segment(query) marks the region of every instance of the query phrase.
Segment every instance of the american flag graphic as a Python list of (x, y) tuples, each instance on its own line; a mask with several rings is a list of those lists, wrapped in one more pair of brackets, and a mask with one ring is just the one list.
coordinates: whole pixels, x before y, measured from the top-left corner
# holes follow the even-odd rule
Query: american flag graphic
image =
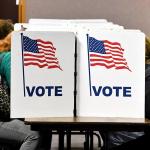
[(56, 51), (56, 48), (54, 47), (52, 42), (48, 41), (44, 41), (40, 39), (38, 39), (34, 40), (26, 36), (23, 36), (23, 50), (24, 62), (24, 66), (38, 66), (40, 68), (46, 68), (51, 69), (56, 68), (62, 70), (59, 64), (58, 60), (55, 55)]
[(128, 66), (126, 59), (123, 56), (124, 50), (121, 46), (121, 44), (117, 42), (113, 42), (106, 40), (101, 41), (89, 36), (88, 43), (89, 52), (90, 66), (103, 66), (108, 69), (112, 68), (119, 69), (126, 69), (130, 71), (131, 71)]

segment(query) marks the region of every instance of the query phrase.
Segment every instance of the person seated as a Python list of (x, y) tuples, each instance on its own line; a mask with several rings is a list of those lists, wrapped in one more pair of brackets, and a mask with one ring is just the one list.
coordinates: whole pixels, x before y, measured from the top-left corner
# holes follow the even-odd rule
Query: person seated
[(10, 82), (11, 52), (11, 34), (13, 30), (13, 23), (9, 20), (5, 20), (1, 19), (0, 22), (0, 77), (1, 75), (0, 82), (0, 143), (4, 143), (7, 145), (11, 145), (11, 149), (26, 150), (37, 150), (41, 148), (42, 141), (45, 141), (45, 149), (50, 149), (50, 144), (46, 143), (47, 142), (51, 143), (51, 133), (45, 133), (31, 130), (31, 126), (24, 123), (23, 119), (11, 119), (10, 116)]
[[(135, 149), (142, 149), (146, 150), (149, 149), (149, 139), (150, 137), (149, 132), (134, 132), (120, 131), (118, 132), (108, 132), (108, 140), (107, 142), (109, 149), (114, 150), (118, 150)], [(145, 58), (145, 116), (146, 118), (150, 118), (150, 38), (148, 37), (146, 37), (146, 41)]]
[(10, 71), (11, 55), (10, 51), (11, 47), (11, 34), (13, 30), (13, 25), (11, 21), (9, 20), (2, 20), (1, 18), (0, 23), (0, 75), (5, 78), (9, 86), (10, 86)]

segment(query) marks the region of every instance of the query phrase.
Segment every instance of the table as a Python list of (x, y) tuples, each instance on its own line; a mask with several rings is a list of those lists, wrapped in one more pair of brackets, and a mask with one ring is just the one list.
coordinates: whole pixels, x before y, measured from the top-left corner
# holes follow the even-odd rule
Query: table
[[(111, 118), (93, 117), (49, 117), (45, 118), (26, 118), (25, 121), (26, 124), (30, 124), (34, 130), (57, 130), (59, 134), (59, 150), (63, 150), (64, 148), (64, 132), (66, 131), (69, 138), (71, 138), (70, 136), (71, 131), (86, 131), (87, 139), (88, 140), (89, 140), (89, 136), (93, 137), (92, 136), (93, 131), (99, 131), (103, 133), (110, 131), (119, 131), (123, 130), (128, 131), (145, 131), (150, 130), (150, 121), (149, 119), (131, 118)], [(89, 145), (89, 141), (87, 141), (88, 146), (87, 144), (86, 150), (90, 149), (91, 150), (93, 149), (93, 145), (92, 140), (93, 140), (91, 137), (91, 145)], [(71, 149), (71, 144), (69, 140), (68, 139), (68, 144), (67, 149)], [(107, 149), (107, 144), (104, 144), (104, 148), (105, 149)], [(104, 143), (108, 140), (106, 139), (104, 139)]]

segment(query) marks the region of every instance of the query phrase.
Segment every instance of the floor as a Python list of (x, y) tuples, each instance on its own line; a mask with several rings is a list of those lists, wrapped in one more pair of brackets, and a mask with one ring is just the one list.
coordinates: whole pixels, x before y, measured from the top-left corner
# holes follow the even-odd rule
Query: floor
[[(71, 150), (83, 150), (84, 149), (84, 145), (85, 137), (84, 135), (72, 135), (71, 138), (72, 138), (71, 143)], [(58, 135), (53, 135), (52, 140), (52, 146), (51, 150), (58, 150)], [(94, 136), (94, 150), (100, 150), (100, 148), (98, 146), (98, 141), (96, 136)], [(65, 140), (65, 148), (66, 146), (66, 138)]]

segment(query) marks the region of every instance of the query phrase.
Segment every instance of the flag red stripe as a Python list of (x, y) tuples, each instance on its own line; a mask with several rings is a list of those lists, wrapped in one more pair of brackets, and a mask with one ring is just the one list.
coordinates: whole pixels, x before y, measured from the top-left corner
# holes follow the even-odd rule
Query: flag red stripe
[(51, 60), (59, 60), (55, 57), (56, 58), (48, 57), (45, 56), (46, 59)]
[(117, 42), (111, 42), (107, 40), (103, 40), (104, 43), (107, 43), (111, 45), (117, 45), (121, 47), (121, 44)]
[(39, 49), (40, 51), (45, 52), (50, 52), (54, 54), (55, 54), (55, 51), (48, 49), (48, 50), (40, 48)]
[(23, 64), (26, 66), (31, 66), (31, 65), (40, 67), (41, 68), (47, 67), (48, 69), (55, 68), (60, 68), (58, 69), (63, 70), (58, 66), (56, 65), (48, 66), (48, 64), (45, 64), (41, 65), (38, 63), (32, 62), (27, 63)]
[(52, 56), (53, 57), (49, 56), (43, 56), (45, 55), (41, 56), (36, 55), (38, 56), (34, 55), (28, 54), (30, 55), (26, 54), (24, 54), (24, 58), (34, 58), (41, 59), (45, 58), (51, 60), (57, 60), (57, 58)]
[(113, 53), (118, 53), (123, 55), (123, 52), (119, 50), (115, 49), (104, 48), (107, 50)]
[(44, 56), (44, 54), (38, 54), (40, 55), (28, 52), (24, 52), (24, 57), (30, 57), (43, 58)]
[(47, 56), (51, 55), (49, 56), (55, 57), (55, 54), (54, 54), (47, 52), (40, 51), (40, 53), (44, 55), (45, 57), (45, 55)]
[(58, 65), (59, 66), (57, 62), (52, 63), (54, 62), (50, 63), (46, 61), (44, 62), (40, 62), (37, 60), (38, 61), (34, 60), (35, 61), (31, 60), (33, 61), (26, 61), (25, 64), (28, 63), (35, 63), (41, 65), (47, 65), (51, 66), (54, 65)]
[(44, 44), (49, 44), (53, 46), (53, 43), (49, 41), (44, 41), (40, 39), (37, 39), (37, 42), (40, 42)]
[(51, 61), (47, 60), (45, 61), (49, 64), (53, 63), (54, 64), (58, 64), (59, 66), (59, 62), (57, 61)]
[(116, 67), (116, 69), (127, 69), (131, 72), (132, 71), (128, 68), (130, 67), (124, 66), (118, 66), (120, 67)]
[(46, 54), (44, 55), (55, 57), (55, 55), (53, 54)]
[[(127, 61), (122, 57), (123, 58), (114, 57), (113, 58), (115, 61)], [(105, 59), (102, 55), (101, 57), (99, 56), (100, 57), (94, 56), (96, 57), (90, 57), (90, 59)], [(111, 58), (113, 57), (109, 57)]]
[(97, 61), (109, 63), (122, 64), (127, 65), (127, 63), (128, 62), (124, 61), (124, 59), (119, 59), (115, 58), (112, 60), (103, 59), (103, 56), (102, 59), (99, 59), (91, 57), (90, 60), (92, 62), (97, 62)]
[(37, 61), (41, 63), (43, 62), (52, 63), (58, 64), (58, 61), (51, 61), (43, 59), (44, 60), (40, 59), (30, 58), (24, 58), (24, 61), (27, 61), (25, 62), (30, 61)]
[(116, 50), (115, 49), (122, 51), (123, 51), (123, 49), (119, 47), (114, 47), (104, 44), (105, 48), (111, 49), (114, 50), (112, 49)]
[(56, 48), (54, 47), (52, 42), (46, 41), (45, 41), (38, 39), (37, 41), (37, 45), (41, 46), (39, 45), (44, 46), (49, 46), (53, 49), (56, 50)]
[(53, 50), (57, 50), (55, 48), (51, 46), (47, 46), (37, 43), (38, 47), (41, 46), (43, 48), (49, 48)]
[(30, 61), (37, 61), (43, 63), (41, 62), (45, 62), (45, 60), (33, 58), (24, 58), (24, 61), (27, 61), (25, 62)]
[(103, 61), (107, 63), (113, 63), (115, 61), (111, 60), (101, 59), (90, 59), (91, 62), (99, 61)]
[[(122, 61), (120, 61), (118, 62), (114, 60), (110, 60), (102, 59), (90, 59), (90, 62), (94, 64), (94, 61), (96, 63), (102, 62), (100, 63), (104, 62), (108, 64), (110, 63), (114, 63), (117, 68), (117, 65), (121, 66), (119, 65), (125, 65), (126, 67), (127, 63), (128, 62)], [(99, 61), (100, 62), (98, 62), (98, 61)]]
[(47, 67), (49, 65), (47, 64), (41, 64), (34, 62), (25, 62), (24, 65), (27, 66), (31, 65), (40, 67), (41, 68)]
[(123, 62), (119, 61), (121, 62), (114, 61), (114, 62), (116, 65), (121, 64), (127, 65), (127, 62)]
[(41, 49), (49, 51), (50, 50), (54, 52), (54, 54), (56, 50), (54, 49), (41, 47), (42, 46), (38, 46), (38, 49)]
[(112, 52), (107, 52), (107, 54), (109, 54), (113, 56), (117, 56), (123, 58), (123, 55), (119, 54), (111, 53)]
[(52, 65), (54, 66), (48, 66), (49, 69), (58, 68), (61, 70), (63, 70), (59, 67), (61, 66)]
[(104, 66), (108, 69), (113, 68), (111, 67), (115, 67), (115, 64), (109, 65), (108, 65), (104, 63), (94, 63), (89, 65), (94, 66)]
[(101, 56), (100, 54), (90, 54), (90, 57), (94, 57), (105, 58), (112, 58), (112, 56), (106, 56), (106, 53), (105, 56)]
[(116, 61), (127, 61), (123, 58), (112, 58)]

